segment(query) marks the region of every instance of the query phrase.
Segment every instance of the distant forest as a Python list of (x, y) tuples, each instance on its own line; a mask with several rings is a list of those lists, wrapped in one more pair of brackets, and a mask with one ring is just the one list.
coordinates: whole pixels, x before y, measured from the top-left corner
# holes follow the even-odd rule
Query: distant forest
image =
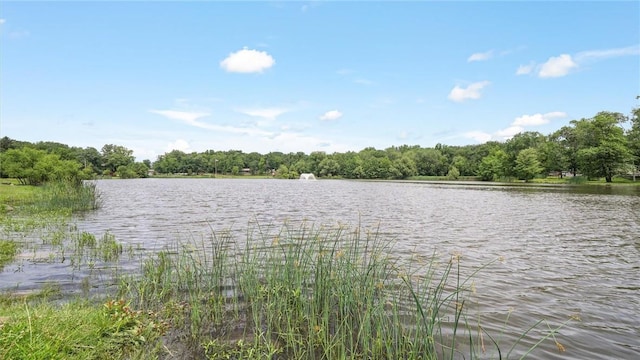
[(382, 150), (369, 147), (357, 152), (334, 153), (314, 152), (308, 154), (301, 152), (291, 153), (273, 152), (262, 154), (255, 152), (245, 153), (240, 150), (211, 150), (187, 153), (176, 150), (161, 155), (153, 162), (147, 160), (136, 162), (132, 151), (122, 146), (111, 144), (104, 145), (100, 151), (93, 147), (81, 148), (53, 142), (30, 143), (3, 137), (0, 141), (0, 177), (16, 178), (26, 184), (39, 184), (55, 178), (66, 177), (77, 179), (89, 179), (98, 176), (116, 176), (122, 178), (147, 177), (153, 175), (194, 175), (209, 174), (232, 175), (269, 175), (280, 178), (295, 179), (302, 173), (314, 173), (317, 177), (357, 179), (404, 179), (417, 176), (435, 176), (452, 178), (471, 177), (487, 181), (500, 180), (529, 180), (539, 176), (555, 175), (560, 177), (581, 175), (592, 179), (605, 178), (609, 183), (614, 176), (636, 173), (640, 170), (640, 108), (635, 108), (629, 116), (613, 112), (600, 112), (591, 118), (576, 120), (547, 136), (537, 132), (522, 132), (504, 142), (490, 141), (479, 145), (451, 146), (439, 144), (431, 148), (407, 145), (395, 146)]

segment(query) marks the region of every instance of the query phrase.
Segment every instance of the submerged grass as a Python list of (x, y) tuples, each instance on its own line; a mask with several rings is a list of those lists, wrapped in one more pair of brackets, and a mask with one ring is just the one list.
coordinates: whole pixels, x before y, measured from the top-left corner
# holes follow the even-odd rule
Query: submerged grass
[(9, 240), (0, 240), (0, 272), (3, 270), (5, 265), (12, 262), (17, 254), (18, 250), (18, 245), (15, 241)]

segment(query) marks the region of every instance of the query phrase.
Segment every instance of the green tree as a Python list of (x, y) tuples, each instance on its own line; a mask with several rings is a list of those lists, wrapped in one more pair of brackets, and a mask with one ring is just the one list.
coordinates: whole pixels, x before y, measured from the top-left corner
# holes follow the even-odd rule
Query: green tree
[(455, 155), (452, 160), (452, 164), (449, 168), (449, 172), (453, 166), (454, 167), (458, 170), (458, 176), (462, 175), (467, 176), (471, 175), (474, 173), (471, 169), (470, 162), (466, 157), (459, 155)]
[(549, 140), (543, 144), (538, 148), (538, 153), (541, 165), (546, 173), (553, 172), (557, 172), (560, 178), (562, 178), (565, 171), (569, 169), (569, 161), (566, 152), (558, 138), (549, 135)]
[(332, 156), (328, 156), (321, 160), (321, 161), (318, 165), (319, 175), (325, 177), (331, 177), (339, 174), (340, 164)]
[(627, 143), (628, 143), (630, 152), (632, 156), (632, 161), (634, 165), (634, 181), (635, 179), (635, 174), (640, 171), (640, 107), (633, 109), (631, 119), (631, 127), (627, 133)]
[(102, 169), (110, 173), (114, 174), (117, 170), (119, 166), (125, 166), (130, 165), (134, 163), (133, 151), (126, 148), (127, 147), (111, 144), (107, 144), (102, 147)]
[(410, 154), (405, 153), (401, 155), (401, 157), (395, 160), (392, 165), (395, 170), (396, 174), (395, 178), (401, 179), (405, 179), (409, 177), (417, 175), (417, 167), (413, 158)]
[(286, 164), (281, 164), (278, 168), (276, 172), (276, 177), (282, 179), (295, 179), (299, 177), (298, 173), (294, 171), (290, 171)]
[(87, 178), (87, 175), (81, 171), (81, 164), (74, 160), (61, 160), (59, 154), (50, 154), (43, 150), (40, 150), (29, 147), (25, 147), (18, 149), (10, 149), (0, 154), (0, 165), (2, 168), (2, 173), (10, 177), (16, 178), (20, 183), (30, 185), (40, 185), (50, 181), (64, 181), (78, 183), (82, 180)]
[(601, 112), (591, 119), (583, 119), (579, 121), (572, 122), (577, 130), (580, 149), (577, 154), (577, 159), (580, 166), (580, 170), (586, 175), (591, 178), (604, 177), (607, 182), (612, 182), (612, 178), (623, 169), (631, 157), (631, 154), (627, 145), (623, 128), (620, 126), (626, 119), (621, 113)]
[(134, 168), (133, 164), (129, 165), (122, 165), (117, 168), (116, 175), (122, 179), (130, 179), (137, 178), (139, 177)]
[(543, 171), (543, 168), (540, 163), (538, 159), (538, 152), (533, 148), (529, 148), (520, 151), (517, 156), (516, 161), (515, 172), (519, 179), (523, 180), (528, 181), (532, 179)]
[(508, 172), (509, 160), (507, 154), (501, 149), (495, 149), (493, 152), (482, 159), (478, 167), (478, 176), (480, 176), (482, 181), (492, 181), (507, 176)]
[(457, 167), (453, 165), (452, 166), (451, 165), (447, 174), (447, 178), (448, 178), (452, 180), (456, 180), (459, 178), (460, 174), (460, 173)]
[(516, 160), (520, 152), (523, 150), (531, 148), (536, 149), (543, 145), (546, 140), (544, 135), (538, 132), (533, 132), (529, 131), (517, 134), (507, 141), (504, 148), (507, 158), (508, 163), (505, 166), (505, 174), (502, 176), (518, 176), (516, 169), (517, 164)]
[(442, 151), (432, 148), (424, 148), (416, 151), (414, 160), (417, 167), (418, 175), (433, 176), (443, 176), (447, 173), (449, 165), (447, 157), (440, 152)]

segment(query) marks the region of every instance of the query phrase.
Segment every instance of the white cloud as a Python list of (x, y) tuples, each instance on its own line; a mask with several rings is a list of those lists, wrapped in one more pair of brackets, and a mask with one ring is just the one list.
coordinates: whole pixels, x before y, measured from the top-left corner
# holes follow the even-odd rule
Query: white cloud
[(492, 139), (492, 135), (481, 131), (471, 131), (463, 134), (464, 137), (472, 139), (478, 142), (483, 143), (488, 141)]
[(187, 153), (187, 152), (191, 152), (191, 148), (189, 143), (185, 140), (181, 139), (179, 139), (174, 142), (168, 144), (166, 152), (170, 152), (174, 150), (178, 150)]
[(524, 128), (520, 126), (511, 126), (507, 128), (496, 132), (492, 138), (505, 140), (510, 138), (519, 133), (523, 132)]
[(596, 60), (609, 58), (616, 57), (627, 56), (640, 55), (640, 45), (635, 45), (622, 48), (617, 48), (601, 50), (584, 51), (576, 54), (575, 58), (577, 62), (581, 62), (591, 60)]
[(206, 123), (196, 120), (202, 117), (209, 116), (209, 113), (199, 113), (168, 110), (150, 110), (149, 112), (161, 115), (167, 118), (184, 122), (189, 125), (200, 128), (220, 132), (235, 134), (257, 136), (273, 136), (273, 133), (253, 127), (246, 127), (224, 126)]
[(263, 108), (259, 109), (239, 109), (235, 111), (246, 114), (250, 116), (259, 117), (271, 120), (275, 120), (279, 116), (285, 113), (290, 111), (289, 109), (281, 108)]
[(516, 118), (509, 127), (498, 131), (492, 134), (480, 131), (473, 131), (462, 134), (462, 137), (469, 138), (481, 143), (483, 143), (491, 140), (502, 141), (507, 140), (519, 133), (525, 131), (525, 127), (537, 126), (549, 123), (552, 119), (568, 117), (565, 112), (556, 111), (543, 114), (523, 115)]
[(342, 117), (343, 115), (344, 114), (337, 110), (330, 110), (332, 111), (328, 111), (321, 116), (320, 115), (320, 120), (325, 120), (327, 121), (336, 120)]
[(565, 76), (573, 69), (579, 67), (569, 54), (562, 54), (556, 57), (551, 57), (543, 64), (542, 64), (538, 73), (539, 77), (545, 78), (556, 77), (561, 77)]
[(512, 124), (514, 126), (526, 127), (527, 126), (537, 126), (549, 123), (552, 119), (557, 118), (562, 118), (567, 116), (567, 114), (563, 112), (548, 112), (550, 113), (541, 114), (539, 113), (531, 115), (523, 115), (516, 118)]
[[(640, 55), (640, 44), (626, 47), (606, 49), (602, 50), (592, 50), (579, 52), (573, 56), (568, 54), (562, 54), (556, 57), (551, 57), (544, 63), (537, 67), (537, 75), (542, 78), (562, 77), (567, 75), (574, 70), (580, 67), (586, 63), (598, 61), (611, 58), (626, 56), (635, 56)], [(516, 72), (516, 75), (527, 74), (533, 71), (534, 67), (533, 63), (530, 65), (520, 66)]]
[(479, 61), (484, 61), (489, 59), (493, 57), (494, 50), (489, 50), (489, 51), (482, 53), (475, 53), (470, 56), (467, 60), (468, 62)]
[(266, 52), (262, 51), (252, 50), (245, 48), (234, 53), (230, 53), (229, 56), (220, 62), (220, 66), (227, 72), (245, 73), (261, 73), (265, 70), (272, 67), (275, 63), (273, 57)]
[(516, 75), (524, 75), (529, 74), (533, 71), (535, 67), (535, 63), (531, 62), (533, 63), (531, 63), (527, 65), (520, 65), (517, 70), (516, 73)]
[(167, 118), (184, 122), (190, 125), (203, 128), (208, 126), (204, 123), (197, 121), (200, 118), (205, 117), (211, 115), (208, 113), (188, 112), (184, 111), (166, 110), (149, 110), (149, 112), (161, 115)]
[(4, 24), (6, 21), (4, 18), (0, 18), (0, 25)]
[(470, 84), (467, 88), (463, 88), (456, 86), (452, 89), (448, 97), (452, 101), (460, 102), (464, 101), (468, 99), (479, 99), (481, 96), (481, 90), (490, 84), (489, 80)]

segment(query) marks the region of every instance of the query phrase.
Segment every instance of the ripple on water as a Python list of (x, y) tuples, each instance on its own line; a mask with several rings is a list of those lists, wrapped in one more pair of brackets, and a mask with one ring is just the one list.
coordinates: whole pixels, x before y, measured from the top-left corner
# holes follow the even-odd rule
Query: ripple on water
[[(77, 219), (79, 229), (99, 235), (109, 230), (122, 243), (136, 246), (151, 253), (181, 241), (204, 241), (215, 231), (231, 231), (243, 244), (248, 226), (309, 222), (314, 225), (331, 227), (341, 224), (378, 231), (378, 237), (396, 241), (394, 256), (427, 260), (435, 253), (445, 258), (454, 253), (461, 255), (461, 271), (468, 275), (480, 266), (488, 266), (474, 277), (475, 294), (470, 300), (485, 328), (502, 336), (505, 344), (517, 339), (519, 328), (523, 331), (543, 317), (555, 326), (577, 313), (582, 320), (572, 322), (560, 331), (558, 339), (567, 350), (560, 354), (552, 342), (544, 345), (534, 358), (547, 359), (629, 359), (637, 357), (640, 350), (638, 335), (640, 331), (640, 265), (640, 210), (640, 193), (626, 190), (619, 195), (614, 188), (593, 189), (558, 187), (497, 187), (484, 184), (458, 185), (397, 182), (320, 181), (190, 179), (140, 179), (117, 181), (98, 181), (98, 187), (103, 192), (104, 207)], [(0, 287), (33, 286), (35, 282), (52, 280), (69, 281), (67, 264), (47, 264), (27, 265), (21, 271), (13, 273), (14, 266), (0, 274)], [(135, 270), (135, 265), (124, 258), (120, 266)], [(543, 335), (546, 327), (536, 334)]]

